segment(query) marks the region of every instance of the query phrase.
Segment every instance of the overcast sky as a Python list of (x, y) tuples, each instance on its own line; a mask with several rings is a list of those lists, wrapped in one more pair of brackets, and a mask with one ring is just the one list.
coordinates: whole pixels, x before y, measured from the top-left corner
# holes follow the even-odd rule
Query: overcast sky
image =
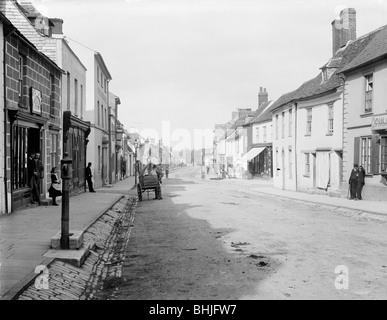
[(33, 0), (34, 5), (46, 16), (64, 19), (64, 35), (101, 53), (113, 78), (110, 90), (121, 98), (119, 118), (126, 128), (135, 127), (140, 129), (153, 128), (161, 132), (161, 120), (170, 121), (172, 130), (182, 128), (192, 131), (196, 129), (213, 129), (215, 123), (224, 123), (230, 120), (232, 111), (238, 108), (256, 109), (259, 86), (267, 88), (270, 100), (275, 100), (285, 93), (295, 89), (304, 82), (317, 75), (320, 69), (332, 56), (331, 23), (343, 7), (354, 7), (357, 12), (357, 35), (361, 36), (387, 23), (387, 0), (337, 0), (117, 0)]

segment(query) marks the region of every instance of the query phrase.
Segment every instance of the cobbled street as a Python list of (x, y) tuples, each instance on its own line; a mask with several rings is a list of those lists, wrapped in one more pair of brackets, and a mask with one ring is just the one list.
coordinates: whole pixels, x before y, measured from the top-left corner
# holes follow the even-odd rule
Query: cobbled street
[[(160, 299), (178, 300), (201, 299), (213, 300), (222, 299), (387, 299), (387, 253), (385, 249), (387, 238), (387, 224), (383, 221), (360, 217), (328, 206), (296, 201), (260, 193), (258, 185), (246, 180), (213, 180), (200, 178), (200, 167), (180, 168), (163, 181), (163, 201), (153, 200), (154, 194), (144, 194), (144, 200), (138, 203), (134, 218), (133, 228), (125, 253), (125, 260), (123, 264), (122, 277), (109, 279), (97, 295), (99, 299), (135, 300)], [(344, 270), (345, 281), (342, 274), (338, 273)]]

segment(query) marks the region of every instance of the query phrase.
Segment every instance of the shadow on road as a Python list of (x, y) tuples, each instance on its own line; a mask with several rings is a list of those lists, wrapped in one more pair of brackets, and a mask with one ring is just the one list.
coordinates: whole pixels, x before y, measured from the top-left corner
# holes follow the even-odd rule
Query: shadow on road
[(193, 191), (186, 187), (195, 182), (179, 179), (167, 179), (163, 185), (163, 200), (141, 201), (136, 211), (134, 226), (129, 243), (125, 253), (126, 257), (124, 264), (123, 275), (118, 286), (118, 291), (113, 290), (105, 293), (110, 299), (127, 300), (201, 300), (234, 300), (256, 294), (259, 283), (277, 269), (276, 262), (270, 258), (244, 254), (243, 243), (237, 243), (228, 251), (221, 240), (227, 235), (233, 232), (233, 228), (223, 229), (213, 229), (206, 220), (193, 218), (187, 214), (187, 210), (205, 210), (198, 199), (197, 203), (185, 203), (185, 193)]

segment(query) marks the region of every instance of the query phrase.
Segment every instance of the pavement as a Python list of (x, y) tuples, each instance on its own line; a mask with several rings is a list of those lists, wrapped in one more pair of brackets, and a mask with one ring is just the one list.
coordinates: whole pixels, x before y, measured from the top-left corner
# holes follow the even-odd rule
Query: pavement
[[(37, 266), (46, 265), (53, 261), (42, 256), (50, 249), (50, 240), (61, 229), (61, 200), (58, 201), (59, 206), (42, 206), (29, 208), (15, 212), (9, 215), (4, 215), (0, 217), (0, 300), (12, 299), (13, 295), (31, 280), (35, 275), (34, 271)], [(130, 190), (134, 185), (134, 177), (129, 177), (110, 186), (96, 189), (96, 193), (83, 193), (70, 197), (70, 232), (75, 231), (84, 231), (90, 226), (113, 205), (122, 198), (123, 195), (128, 194)]]
[[(387, 219), (387, 196), (385, 201), (373, 201), (365, 199), (360, 201), (350, 200), (346, 198), (326, 195), (284, 190), (273, 187), (273, 183), (272, 179), (253, 179), (249, 180), (245, 179), (224, 179), (219, 181), (237, 185), (249, 192), (263, 193), (288, 198), (295, 200), (304, 201), (318, 204), (359, 211), (360, 212), (373, 214), (382, 216)], [(216, 178), (216, 176), (211, 174), (205, 177), (207, 179)]]

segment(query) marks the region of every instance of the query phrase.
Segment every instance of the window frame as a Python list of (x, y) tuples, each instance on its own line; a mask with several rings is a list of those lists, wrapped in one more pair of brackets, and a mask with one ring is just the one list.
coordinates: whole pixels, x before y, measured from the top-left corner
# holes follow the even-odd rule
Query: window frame
[(365, 97), (364, 104), (365, 102), (364, 109), (364, 113), (367, 114), (372, 113), (373, 111), (373, 104), (374, 80), (373, 73), (371, 73), (364, 76), (365, 80)]
[(359, 157), (360, 161), (360, 165), (362, 165), (365, 170), (366, 174), (372, 174), (372, 136), (363, 136), (365, 137), (360, 137), (360, 153)]
[(313, 122), (312, 108), (307, 108), (306, 111), (306, 136), (310, 136), (312, 133), (312, 120)]
[(387, 174), (387, 136), (381, 136), (380, 139), (380, 173), (384, 175)]
[(328, 107), (328, 134), (331, 135), (334, 133), (334, 104), (329, 104)]
[(312, 154), (308, 153), (305, 153), (305, 175), (303, 176), (307, 177), (310, 177), (310, 172), (311, 174), (310, 169), (311, 169), (310, 166), (310, 157), (311, 159), (310, 155)]

